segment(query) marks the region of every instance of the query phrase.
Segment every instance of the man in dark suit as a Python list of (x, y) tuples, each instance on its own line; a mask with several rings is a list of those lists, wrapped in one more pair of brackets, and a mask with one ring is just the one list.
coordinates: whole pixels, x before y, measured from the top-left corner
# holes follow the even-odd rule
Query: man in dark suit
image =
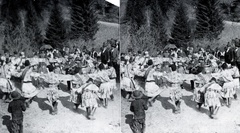
[(229, 64), (230, 64), (235, 61), (235, 54), (233, 46), (232, 48), (229, 42), (227, 45), (227, 50), (226, 48), (224, 59), (225, 57), (225, 62)]
[(108, 44), (110, 44), (105, 42), (103, 44), (103, 50), (101, 52), (101, 62), (106, 65), (107, 64), (110, 62), (110, 53), (108, 48)]
[(121, 80), (120, 79), (120, 71), (119, 73), (120, 69), (119, 58), (119, 53), (117, 43), (117, 41), (115, 40), (111, 42), (111, 48), (112, 46), (110, 57), (110, 61), (116, 72), (117, 77), (117, 81)]

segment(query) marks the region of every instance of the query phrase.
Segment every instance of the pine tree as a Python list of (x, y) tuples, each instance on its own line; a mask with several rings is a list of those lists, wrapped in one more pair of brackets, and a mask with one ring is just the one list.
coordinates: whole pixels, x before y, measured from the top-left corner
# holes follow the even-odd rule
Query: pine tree
[(82, 39), (86, 41), (95, 40), (94, 35), (95, 37), (95, 35), (99, 29), (98, 20), (98, 16), (95, 9), (94, 8), (94, 2), (96, 1), (92, 0), (87, 0), (89, 1), (83, 0), (83, 4), (82, 11), (85, 11), (83, 12), (84, 22), (84, 32), (83, 37)]
[(89, 1), (83, 0), (74, 0), (73, 3), (72, 10), (73, 8), (72, 17), (72, 23), (73, 21), (72, 30), (72, 39), (76, 39), (80, 37), (82, 39), (86, 41), (94, 40), (95, 39), (94, 37), (98, 30), (98, 17), (96, 11), (96, 10), (94, 7), (95, 1), (93, 0), (87, 0)]
[(66, 36), (67, 38), (66, 31), (66, 30), (64, 26), (63, 25), (63, 20), (61, 16), (61, 12), (59, 10), (57, 5), (58, 5), (56, 2), (52, 10), (50, 18), (48, 27), (46, 33), (46, 40), (44, 41), (45, 43), (50, 45), (54, 47), (55, 48), (59, 48), (63, 47), (65, 42), (66, 42)]
[(185, 4), (181, 2), (179, 5), (178, 9), (177, 9), (175, 18), (171, 33), (171, 35), (172, 39), (170, 41), (178, 47), (187, 47), (189, 43), (190, 39), (190, 32), (191, 32), (188, 22), (188, 18)]
[(220, 16), (219, 8), (218, 3), (219, 5), (219, 0), (199, 0), (199, 2), (197, 5), (197, 12), (196, 14), (197, 18), (197, 22), (195, 34), (196, 35), (195, 37), (199, 39), (206, 38), (211, 39), (209, 40), (218, 39), (218, 37), (221, 33), (224, 28), (223, 20), (221, 14)]
[(44, 37), (41, 35), (41, 31), (38, 24), (40, 20), (39, 21), (40, 17), (39, 18), (40, 14), (39, 14), (37, 9), (37, 5), (36, 1), (30, 0), (29, 0), (26, 8), (27, 12), (26, 25), (26, 32), (29, 34), (27, 35), (33, 39), (31, 39), (32, 41), (31, 46), (37, 49), (39, 49), (44, 40)]
[(130, 25), (129, 33), (132, 34), (136, 33), (139, 28), (143, 25), (145, 24), (145, 20), (146, 20), (144, 12), (145, 12), (146, 5), (147, 1), (145, 0), (128, 0), (126, 7), (126, 14), (125, 19), (127, 20), (129, 27)]
[(151, 14), (150, 27), (152, 34), (152, 35), (155, 39), (157, 44), (154, 44), (159, 46), (161, 47), (164, 47), (164, 44), (166, 44), (168, 36), (167, 38), (167, 36), (165, 26), (164, 26), (166, 19), (163, 14), (161, 9), (160, 4), (158, 0), (154, 0), (154, 2), (152, 2), (150, 6), (151, 8)]
[(73, 0), (72, 7), (72, 11), (71, 18), (73, 25), (72, 23), (71, 30), (71, 37), (69, 38), (74, 39), (83, 38), (84, 36), (83, 37), (84, 31), (84, 24), (83, 11), (81, 6), (82, 2), (78, 0)]

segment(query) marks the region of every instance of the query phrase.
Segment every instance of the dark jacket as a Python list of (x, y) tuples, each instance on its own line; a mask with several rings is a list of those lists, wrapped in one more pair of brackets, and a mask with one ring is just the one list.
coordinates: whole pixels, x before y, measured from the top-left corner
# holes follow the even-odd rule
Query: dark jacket
[(146, 110), (148, 109), (146, 101), (142, 99), (136, 99), (136, 100), (132, 102), (130, 107), (130, 111), (134, 113), (134, 119), (145, 119), (145, 110)]
[(230, 64), (231, 62), (235, 61), (236, 56), (235, 58), (235, 52), (233, 48), (231, 48), (227, 51), (225, 51), (225, 62)]
[(113, 48), (115, 49), (111, 50), (111, 54), (110, 59), (111, 62), (118, 62), (118, 60), (119, 52), (117, 48)]
[(19, 100), (13, 100), (13, 101), (9, 103), (8, 110), (8, 112), (12, 114), (12, 120), (18, 120), (23, 119), (23, 111), (27, 110), (26, 109), (26, 108), (23, 101)]
[(101, 56), (101, 61), (103, 64), (107, 64), (110, 59), (110, 52), (108, 48), (104, 51), (102, 51)]

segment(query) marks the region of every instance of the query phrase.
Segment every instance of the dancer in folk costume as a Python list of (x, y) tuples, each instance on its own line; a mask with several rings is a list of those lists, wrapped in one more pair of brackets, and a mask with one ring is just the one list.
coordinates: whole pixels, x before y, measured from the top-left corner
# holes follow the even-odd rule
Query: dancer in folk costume
[(172, 72), (167, 74), (167, 81), (171, 84), (170, 89), (170, 97), (172, 101), (173, 102), (174, 102), (175, 109), (174, 112), (175, 113), (177, 114), (181, 112), (181, 108), (180, 108), (182, 100), (182, 92), (181, 88), (182, 78), (181, 80), (182, 74), (177, 73), (176, 68), (177, 67), (173, 65), (171, 66)]
[(25, 66), (25, 67), (22, 73), (21, 77), (22, 81), (22, 85), (21, 87), (22, 95), (25, 99), (26, 97), (26, 106), (29, 107), (30, 103), (31, 103), (33, 98), (40, 92), (39, 88), (36, 88), (36, 85), (35, 87), (32, 81), (32, 76), (33, 68), (30, 64), (29, 60), (26, 60), (24, 64)]
[(238, 67), (237, 67), (235, 62), (234, 62), (232, 63), (231, 64), (232, 68), (230, 69), (232, 70), (233, 82), (234, 85), (233, 92), (234, 99), (237, 99), (237, 90), (239, 90), (240, 86), (239, 82), (239, 78), (240, 76)]
[(121, 78), (122, 76), (121, 83), (121, 90), (124, 90), (126, 93), (126, 98), (129, 99), (131, 98), (132, 93), (135, 89), (134, 84), (135, 84), (133, 78), (134, 77), (133, 72), (134, 74), (133, 69), (133, 67), (131, 61), (130, 63), (130, 58), (131, 57), (127, 56), (125, 57), (125, 61), (122, 67), (121, 68)]
[[(109, 73), (107, 69), (102, 66), (104, 65), (101, 65), (99, 69), (100, 69), (100, 72), (99, 73), (100, 79), (102, 83), (101, 82), (99, 89), (100, 87), (99, 92), (100, 92), (99, 94), (99, 98), (101, 98), (104, 107), (107, 108), (108, 104), (108, 100), (109, 98), (110, 100), (112, 93), (113, 95), (112, 90), (117, 87), (113, 85), (115, 85), (116, 85), (116, 83), (114, 84), (114, 82), (111, 82), (109, 75)], [(115, 75), (114, 77), (116, 77)]]
[(217, 79), (213, 78), (209, 81), (209, 85), (206, 87), (205, 94), (205, 106), (206, 104), (209, 108), (210, 115), (209, 113), (210, 118), (216, 118), (216, 115), (221, 105), (220, 101), (221, 97), (221, 92), (222, 88), (217, 82), (216, 84), (216, 80)]
[(47, 98), (50, 103), (52, 107), (52, 111), (51, 113), (52, 115), (56, 115), (58, 112), (58, 107), (57, 109), (58, 104), (58, 100), (59, 96), (58, 91), (58, 84), (60, 83), (58, 79), (58, 75), (54, 73), (54, 69), (56, 69), (51, 65), (49, 65), (48, 68), (49, 69), (49, 73), (48, 74), (40, 75), (39, 79), (40, 78), (44, 79), (44, 81), (49, 85), (46, 87), (47, 91)]
[(145, 100), (141, 99), (143, 95), (141, 91), (137, 90), (136, 89), (133, 93), (133, 97), (135, 100), (131, 102), (130, 109), (130, 111), (134, 113), (133, 121), (131, 125), (131, 130), (132, 128), (133, 133), (144, 133), (145, 131), (146, 126), (145, 121), (145, 110), (149, 109), (148, 108), (147, 104)]
[(1, 77), (0, 80), (0, 88), (3, 93), (3, 95), (2, 99), (6, 102), (10, 102), (11, 98), (10, 100), (10, 93), (14, 91), (15, 89), (15, 88), (10, 80), (11, 76), (11, 72), (9, 63), (7, 64), (6, 64), (2, 66), (1, 65), (0, 74), (1, 72), (0, 77)]
[(231, 102), (233, 97), (234, 91), (234, 84), (232, 74), (230, 69), (228, 69), (228, 66), (225, 62), (222, 66), (223, 71), (221, 73), (222, 78), (221, 76), (221, 78), (224, 82), (223, 86), (223, 90), (221, 91), (223, 91), (222, 95), (227, 106), (229, 107), (231, 106)]
[(197, 103), (197, 107), (200, 111), (203, 103), (204, 105), (205, 99), (204, 101), (205, 88), (205, 84), (202, 80), (200, 81), (195, 81), (194, 84), (195, 82), (195, 87), (192, 100), (196, 102)]
[(80, 93), (82, 93), (82, 102), (83, 106), (85, 106), (86, 107), (87, 117), (89, 120), (95, 120), (95, 118), (93, 117), (98, 106), (98, 98), (97, 93), (99, 90), (99, 88), (93, 83), (93, 79), (90, 78), (87, 82), (87, 83), (83, 85), (83, 88), (78, 90), (77, 92)]
[(155, 67), (152, 60), (150, 60), (152, 59), (148, 60), (147, 64), (148, 66), (147, 71), (146, 71), (144, 76), (145, 78), (145, 94), (148, 98), (148, 102), (149, 106), (152, 106), (153, 101), (157, 98), (162, 91), (160, 88), (155, 82), (154, 76), (153, 76), (155, 72)]
[(82, 87), (80, 87), (84, 84), (83, 83), (82, 81), (78, 79), (79, 80), (73, 81), (72, 82), (72, 87), (69, 101), (73, 103), (74, 103), (75, 107), (74, 105), (74, 109), (78, 109), (79, 105), (82, 105)]
[(111, 100), (114, 100), (113, 90), (116, 90), (117, 89), (116, 80), (117, 76), (116, 71), (114, 67), (110, 65), (107, 71), (110, 79), (109, 84), (109, 92)]

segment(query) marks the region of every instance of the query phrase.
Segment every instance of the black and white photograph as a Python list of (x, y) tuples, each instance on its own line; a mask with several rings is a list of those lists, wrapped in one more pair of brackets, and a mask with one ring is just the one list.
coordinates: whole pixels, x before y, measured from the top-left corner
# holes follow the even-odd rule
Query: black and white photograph
[(0, 133), (240, 133), (240, 40), (240, 0), (0, 0)]
[(120, 37), (121, 47), (120, 54), (121, 66), (121, 78), (120, 82), (121, 94), (121, 129), (122, 133), (219, 133), (236, 133), (240, 132), (240, 116), (238, 113), (240, 109), (239, 93), (239, 77), (240, 59), (239, 55), (240, 39), (240, 0), (121, 0), (120, 9)]
[(0, 133), (121, 133), (121, 111), (120, 70), (120, 42), (119, 35), (120, 31), (119, 18), (119, 5), (113, 3), (107, 0), (0, 0), (0, 99)]

